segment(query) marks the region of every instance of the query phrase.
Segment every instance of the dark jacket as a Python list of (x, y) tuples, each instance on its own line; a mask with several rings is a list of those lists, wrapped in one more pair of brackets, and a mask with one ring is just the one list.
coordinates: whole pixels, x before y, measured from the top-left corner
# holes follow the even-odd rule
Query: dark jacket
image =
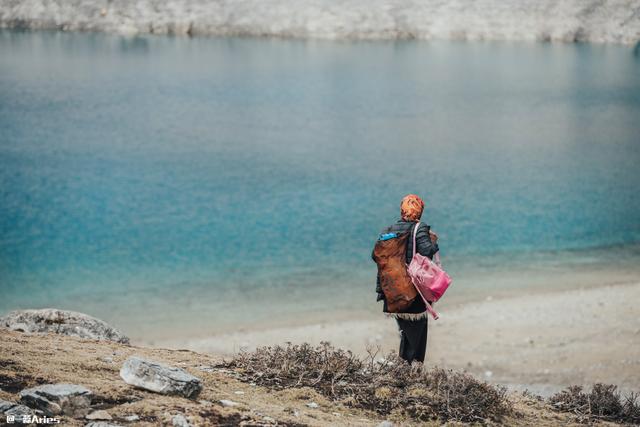
[[(437, 244), (432, 243), (429, 235), (430, 227), (425, 222), (421, 222), (416, 235), (416, 251), (422, 255), (431, 259), (439, 249)], [(395, 233), (400, 234), (407, 233), (412, 233), (416, 222), (412, 221), (408, 221), (398, 220), (397, 222), (381, 231), (381, 234), (390, 233)], [(427, 309), (419, 295), (405, 312), (408, 313), (422, 313)], [(378, 275), (376, 285), (377, 301), (384, 300), (384, 306), (383, 310), (387, 313), (386, 301), (380, 283), (380, 279)], [(407, 241), (406, 258), (407, 265), (411, 262), (413, 254), (413, 245), (412, 236), (410, 235)]]

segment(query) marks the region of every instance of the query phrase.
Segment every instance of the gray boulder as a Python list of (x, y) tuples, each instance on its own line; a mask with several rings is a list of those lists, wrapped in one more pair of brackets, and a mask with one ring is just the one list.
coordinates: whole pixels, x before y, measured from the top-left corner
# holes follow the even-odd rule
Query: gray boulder
[(89, 412), (93, 393), (83, 386), (71, 384), (60, 383), (56, 384), (47, 384), (23, 390), (20, 393), (20, 402), (29, 407), (41, 411), (48, 416), (53, 416), (62, 414), (74, 417), (83, 417)]
[(158, 393), (170, 395), (180, 395), (189, 398), (197, 396), (202, 389), (202, 384), (200, 379), (179, 368), (168, 366), (152, 361), (133, 356), (127, 359), (120, 370), (120, 377), (128, 384)]
[(5, 316), (0, 318), (0, 326), (12, 330), (33, 333), (54, 333), (88, 339), (103, 340), (112, 341), (125, 344), (129, 344), (129, 338), (116, 329), (112, 327), (105, 322), (85, 314), (76, 312), (49, 308), (45, 309), (24, 310), (12, 311)]

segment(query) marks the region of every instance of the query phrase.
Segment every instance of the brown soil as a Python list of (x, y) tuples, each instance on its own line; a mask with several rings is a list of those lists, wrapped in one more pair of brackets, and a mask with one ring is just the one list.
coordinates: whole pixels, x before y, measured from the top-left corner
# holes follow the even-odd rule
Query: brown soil
[[(105, 409), (113, 418), (113, 423), (143, 426), (170, 425), (173, 415), (182, 414), (195, 426), (248, 425), (296, 425), (325, 426), (329, 425), (362, 426), (374, 426), (383, 420), (374, 412), (350, 408), (331, 401), (309, 388), (292, 388), (276, 391), (242, 382), (233, 371), (213, 367), (222, 363), (221, 358), (185, 350), (150, 349), (107, 342), (92, 341), (57, 335), (32, 335), (0, 329), (0, 399), (17, 401), (19, 391), (23, 388), (45, 383), (65, 382), (83, 385), (95, 393), (94, 403), (97, 409)], [(119, 370), (125, 358), (135, 355), (180, 367), (202, 379), (204, 387), (200, 395), (194, 399), (160, 395), (129, 386), (119, 377)], [(501, 422), (505, 425), (541, 426), (574, 425), (571, 415), (553, 412), (543, 400), (521, 394), (510, 394), (509, 399), (513, 402), (515, 413)], [(79, 426), (86, 424), (86, 420), (63, 417), (62, 425)], [(223, 398), (240, 404), (233, 407), (224, 407), (219, 403)], [(414, 425), (411, 420), (389, 419), (400, 425)], [(139, 421), (127, 422), (124, 417), (135, 414), (141, 417)], [(315, 401), (319, 406), (314, 409), (306, 405)]]

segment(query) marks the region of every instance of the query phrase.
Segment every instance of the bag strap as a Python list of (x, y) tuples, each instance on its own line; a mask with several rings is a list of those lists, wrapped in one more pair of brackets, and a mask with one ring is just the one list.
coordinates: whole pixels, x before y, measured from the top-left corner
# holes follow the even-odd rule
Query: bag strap
[[(414, 228), (413, 233), (413, 252), (412, 257), (415, 256), (416, 252), (416, 240), (417, 230), (421, 222), (417, 222)], [(439, 251), (433, 255), (433, 257), (432, 261), (441, 268), (441, 263), (440, 258)]]
[(439, 319), (439, 315), (428, 301), (425, 301), (425, 303), (427, 310), (434, 320), (438, 320)]
[(414, 255), (415, 257), (416, 251), (416, 238), (417, 230), (420, 224), (420, 221), (418, 221), (415, 226), (413, 232), (413, 236), (412, 241), (413, 239), (413, 245), (412, 249), (413, 253), (412, 254), (412, 259)]

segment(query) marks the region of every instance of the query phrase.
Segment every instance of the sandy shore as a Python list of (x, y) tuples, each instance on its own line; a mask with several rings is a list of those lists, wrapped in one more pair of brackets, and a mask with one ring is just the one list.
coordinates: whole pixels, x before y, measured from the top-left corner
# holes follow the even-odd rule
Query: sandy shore
[[(489, 381), (507, 385), (515, 389), (527, 388), (537, 393), (547, 395), (571, 384), (589, 385), (597, 382), (614, 383), (624, 390), (640, 390), (640, 308), (636, 305), (640, 298), (640, 283), (485, 300), (453, 307), (440, 303), (441, 320), (429, 322), (428, 364), (457, 369), (464, 369)], [(382, 352), (395, 351), (399, 340), (394, 320), (385, 318), (381, 313), (372, 313), (369, 317), (345, 321), (221, 334), (204, 338), (155, 342), (156, 347), (183, 348), (222, 355), (231, 354), (240, 350), (291, 342), (295, 343), (328, 341), (337, 346), (363, 354), (368, 346), (380, 346)]]

